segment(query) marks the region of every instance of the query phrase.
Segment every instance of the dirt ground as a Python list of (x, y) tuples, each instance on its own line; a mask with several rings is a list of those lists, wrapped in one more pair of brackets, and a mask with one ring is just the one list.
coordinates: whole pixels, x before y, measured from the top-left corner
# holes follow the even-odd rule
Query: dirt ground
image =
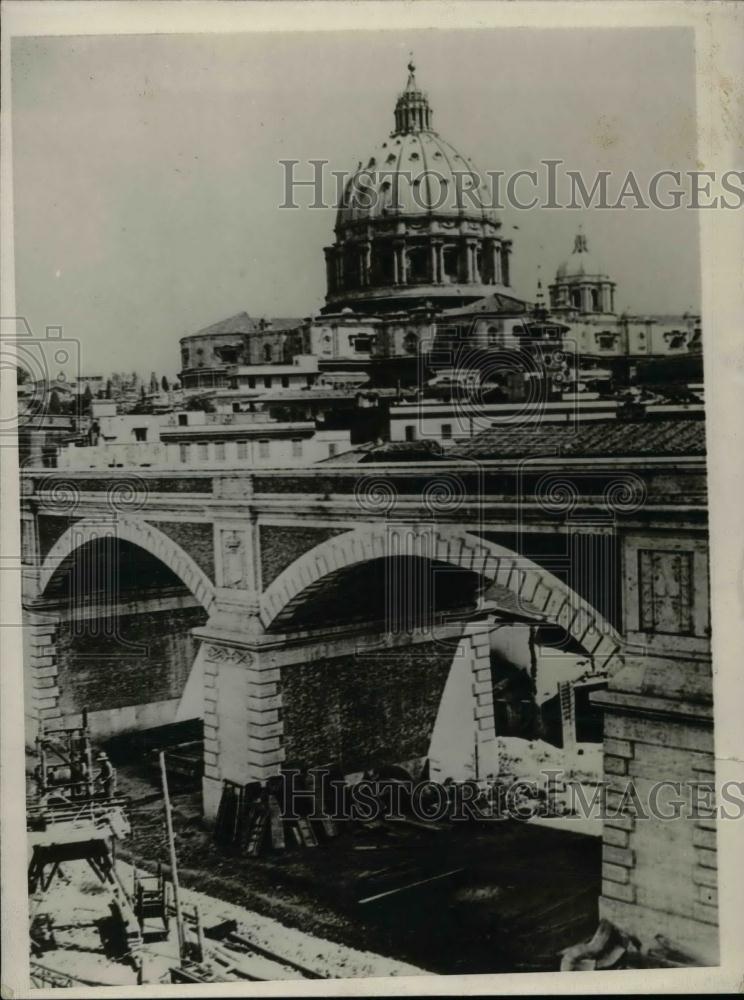
[[(426, 830), (394, 826), (371, 832), (348, 823), (339, 836), (312, 848), (293, 847), (257, 858), (221, 854), (201, 818), (199, 787), (173, 781), (171, 790), (181, 884), (339, 944), (372, 952), (439, 974), (553, 970), (559, 967), (561, 949), (590, 937), (597, 927), (597, 902), (600, 890), (601, 844), (597, 838), (504, 820), (480, 827), (460, 823), (447, 830)], [(129, 798), (132, 835), (120, 848), (119, 856), (149, 870), (167, 862), (163, 805), (156, 770), (128, 765), (119, 769), (119, 792)], [(384, 893), (386, 886), (406, 885), (459, 869), (460, 873), (368, 902), (359, 901)], [(387, 882), (374, 873), (393, 868)]]

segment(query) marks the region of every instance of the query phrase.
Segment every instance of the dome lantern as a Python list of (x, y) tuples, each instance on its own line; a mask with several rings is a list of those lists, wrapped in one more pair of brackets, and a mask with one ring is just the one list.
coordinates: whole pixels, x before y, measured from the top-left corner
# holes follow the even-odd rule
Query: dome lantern
[(412, 57), (408, 64), (409, 75), (405, 89), (398, 97), (395, 108), (395, 130), (392, 136), (427, 131), (431, 131), (431, 122), (432, 114), (427, 95), (418, 88), (415, 77), (415, 66)]

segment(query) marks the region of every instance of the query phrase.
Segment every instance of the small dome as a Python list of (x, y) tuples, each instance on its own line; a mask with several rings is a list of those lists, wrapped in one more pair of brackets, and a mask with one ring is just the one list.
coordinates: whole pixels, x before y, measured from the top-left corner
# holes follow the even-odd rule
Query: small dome
[(607, 272), (600, 262), (589, 252), (586, 236), (580, 231), (576, 236), (573, 251), (569, 258), (558, 267), (556, 274), (556, 281), (577, 278), (599, 278), (609, 280)]

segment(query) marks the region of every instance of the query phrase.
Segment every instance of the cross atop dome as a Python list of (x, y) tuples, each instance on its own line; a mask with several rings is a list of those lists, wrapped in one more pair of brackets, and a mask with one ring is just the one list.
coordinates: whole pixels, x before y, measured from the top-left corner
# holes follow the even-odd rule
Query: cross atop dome
[(573, 253), (588, 253), (588, 247), (587, 238), (583, 232), (583, 228), (580, 224), (575, 240)]
[(407, 90), (416, 89), (415, 72), (416, 67), (413, 59), (413, 55), (412, 51), (409, 55), (409, 61), (407, 66), (409, 73), (406, 88)]
[(426, 94), (418, 88), (415, 76), (416, 67), (413, 58), (413, 53), (411, 53), (407, 67), (409, 73), (405, 89), (399, 96), (395, 108), (395, 135), (432, 131), (431, 126), (432, 113)]

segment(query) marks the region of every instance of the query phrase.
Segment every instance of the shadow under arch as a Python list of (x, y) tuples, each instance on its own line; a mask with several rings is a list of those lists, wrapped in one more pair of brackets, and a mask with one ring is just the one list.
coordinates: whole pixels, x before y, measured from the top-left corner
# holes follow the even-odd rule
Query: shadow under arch
[(42, 597), (57, 572), (77, 551), (85, 546), (105, 539), (129, 543), (141, 549), (161, 562), (174, 574), (210, 614), (216, 598), (214, 584), (192, 558), (175, 542), (152, 525), (124, 519), (107, 520), (85, 519), (70, 526), (55, 543), (47, 554), (42, 564), (39, 577), (39, 593)]
[(367, 525), (327, 540), (307, 551), (286, 568), (265, 590), (260, 600), (260, 616), (265, 629), (270, 630), (287, 617), (287, 611), (312, 600), (326, 581), (356, 566), (378, 560), (409, 556), (455, 567), (482, 577), (484, 596), (517, 614), (536, 615), (545, 622), (560, 626), (591, 655), (596, 668), (612, 671), (621, 666), (622, 638), (607, 620), (564, 582), (528, 558), (459, 527), (430, 525), (420, 526), (386, 522)]

